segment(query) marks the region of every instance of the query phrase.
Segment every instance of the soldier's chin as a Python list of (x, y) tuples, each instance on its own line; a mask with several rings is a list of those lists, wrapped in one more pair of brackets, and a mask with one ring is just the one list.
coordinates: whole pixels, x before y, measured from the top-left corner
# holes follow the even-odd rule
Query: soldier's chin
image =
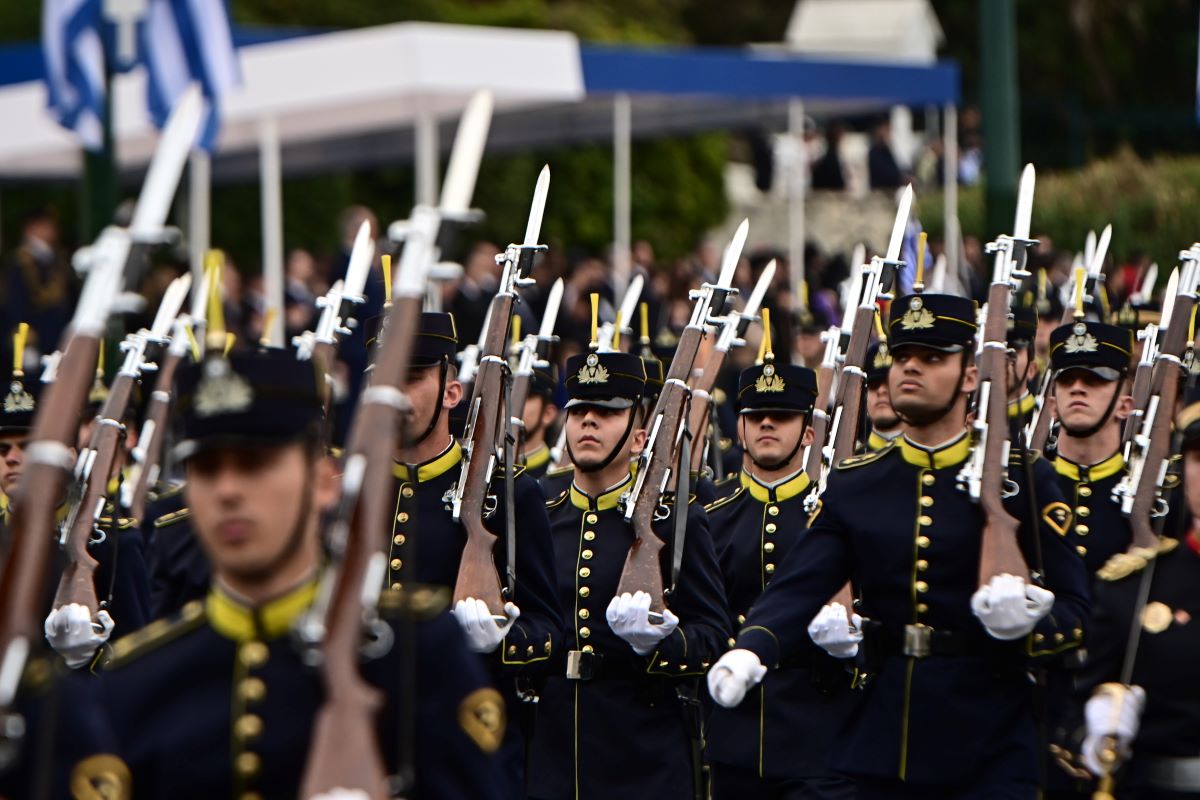
[(910, 397), (893, 401), (893, 408), (897, 415), (898, 420), (902, 418), (910, 424), (920, 426), (935, 422), (945, 415), (946, 409), (941, 405)]

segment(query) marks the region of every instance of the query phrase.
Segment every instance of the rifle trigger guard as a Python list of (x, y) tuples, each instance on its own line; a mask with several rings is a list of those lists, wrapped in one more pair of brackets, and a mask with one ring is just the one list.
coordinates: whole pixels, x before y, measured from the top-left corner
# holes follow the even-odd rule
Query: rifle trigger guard
[(661, 502), (656, 505), (653, 517), (655, 521), (661, 521), (669, 518), (671, 514), (671, 508)]
[(1164, 517), (1169, 511), (1169, 505), (1165, 498), (1161, 497), (1156, 497), (1151, 515), (1154, 518)]
[(364, 626), (363, 635), (363, 640), (360, 646), (360, 651), (363, 657), (369, 660), (375, 660), (387, 654), (391, 649), (394, 643), (394, 635), (390, 626), (373, 613)]
[(108, 538), (106, 533), (99, 525), (94, 525), (88, 541), (88, 545), (98, 545), (104, 542)]
[(484, 517), (489, 518), (495, 513), (498, 507), (498, 498), (496, 494), (489, 493), (485, 498), (482, 507)]
[(1014, 481), (1012, 479), (1006, 478), (1003, 483), (1001, 494), (1002, 498), (1007, 499), (1017, 496), (1020, 491), (1019, 485)]

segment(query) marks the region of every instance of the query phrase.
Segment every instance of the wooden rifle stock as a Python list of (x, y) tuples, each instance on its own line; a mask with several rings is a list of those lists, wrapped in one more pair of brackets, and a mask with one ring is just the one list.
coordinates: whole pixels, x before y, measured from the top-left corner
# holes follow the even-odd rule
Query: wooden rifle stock
[[(723, 366), (727, 351), (714, 347), (706, 360), (702, 373), (694, 379), (691, 385), (691, 401), (687, 428), (691, 433), (694, 441), (698, 443), (706, 441), (710, 419), (711, 394), (714, 389), (717, 378)], [(702, 445), (698, 444), (692, 448), (690, 470), (698, 474), (704, 467), (706, 448)]]
[(460, 521), (466, 531), (467, 539), (461, 558), (453, 596), (454, 602), (470, 598), (484, 601), (493, 616), (504, 617), (504, 600), (493, 551), (498, 538), (483, 525), (483, 508), (487, 498), (498, 447), (498, 437), (505, 428), (501, 424), (504, 411), (505, 351), (514, 298), (511, 292), (501, 292), (492, 301), (488, 328), (484, 341), (483, 353), (476, 376), (474, 398), (469, 419), (470, 425), (466, 435), (469, 451), (469, 459), (460, 477), (461, 489)]
[(817, 385), (818, 391), (812, 419), (813, 439), (809, 449), (805, 469), (811, 481), (816, 481), (820, 478), (822, 463), (822, 451), (829, 432), (830, 418), (829, 410), (834, 376), (834, 368), (823, 364), (817, 371)]
[[(1136, 370), (1132, 389), (1133, 405), (1133, 412), (1126, 421), (1122, 436), (1122, 446), (1132, 440), (1141, 423), (1149, 400), (1154, 368), (1153, 364), (1146, 364), (1138, 363)], [(1145, 342), (1144, 347), (1153, 347), (1154, 342)]]
[(144, 518), (148, 493), (162, 459), (161, 451), (171, 398), (174, 376), (183, 357), (167, 349), (162, 358), (154, 389), (147, 404), (146, 420), (153, 423), (148, 441), (139, 441), (138, 446), (145, 453), (143, 462), (138, 469), (129, 514), (140, 522)]
[(980, 488), (980, 505), (986, 517), (981, 539), (981, 554), (979, 570), (979, 586), (986, 585), (995, 575), (1010, 574), (1029, 581), (1030, 571), (1017, 542), (1018, 522), (1003, 506), (1002, 493), (1006, 470), (1005, 447), (1008, 437), (1007, 398), (1007, 328), (1010, 288), (1006, 282), (998, 282), (991, 285), (983, 335), (985, 339), (979, 367), (979, 382), (990, 384), (986, 408), (977, 409), (977, 413), (984, 414), (988, 427)]
[(868, 333), (872, 328), (875, 309), (873, 303), (870, 308), (859, 308), (856, 312), (856, 319), (846, 353), (845, 361), (834, 407), (840, 409), (841, 419), (834, 443), (834, 464), (853, 455), (858, 438), (858, 430), (861, 414), (865, 376), (863, 368), (868, 347)]

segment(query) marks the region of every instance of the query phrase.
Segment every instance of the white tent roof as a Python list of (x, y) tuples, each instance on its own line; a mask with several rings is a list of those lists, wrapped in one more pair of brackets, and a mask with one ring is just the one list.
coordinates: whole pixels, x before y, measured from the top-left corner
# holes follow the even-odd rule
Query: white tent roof
[(846, 57), (858, 60), (876, 60), (930, 65), (936, 61), (937, 48), (944, 40), (944, 34), (929, 0), (797, 0), (785, 37), (790, 50), (808, 55), (823, 57)]
[[(583, 99), (585, 94), (577, 38), (566, 32), (415, 23), (401, 23), (246, 46), (239, 50), (245, 83), (223, 102), (218, 154), (251, 150), (257, 146), (260, 121), (275, 117), (284, 146), (410, 127), (421, 110), (440, 118), (457, 117), (472, 93), (481, 88), (492, 89), (498, 111)], [(81, 159), (78, 143), (71, 134), (59, 127), (46, 110), (46, 92), (41, 81), (0, 88), (0, 118), (10, 122), (0, 128), (0, 177), (78, 175)], [(139, 71), (118, 77), (114, 86), (115, 124), (119, 169), (134, 169), (147, 163), (158, 136), (145, 111), (145, 75)]]

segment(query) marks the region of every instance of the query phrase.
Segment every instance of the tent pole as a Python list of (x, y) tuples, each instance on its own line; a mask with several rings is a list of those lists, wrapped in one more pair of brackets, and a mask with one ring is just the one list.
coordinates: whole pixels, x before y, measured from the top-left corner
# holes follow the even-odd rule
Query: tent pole
[(437, 192), (439, 153), (437, 120), (430, 111), (426, 101), (417, 98), (418, 109), (414, 124), (415, 182), (415, 196), (416, 204), (432, 206), (438, 202)]
[(209, 155), (202, 150), (192, 150), (189, 159), (188, 192), (188, 238), (189, 258), (193, 279), (194, 291), (198, 293), (203, 282), (205, 256), (211, 245), (211, 163)]
[(613, 149), (614, 171), (614, 210), (613, 277), (614, 298), (622, 298), (630, 279), (631, 267), (631, 156), (632, 115), (631, 102), (628, 94), (620, 93), (614, 98), (613, 117), (614, 134)]
[(946, 259), (946, 269), (953, 278), (953, 283), (949, 286), (957, 286), (957, 291), (961, 292), (965, 289), (961, 281), (961, 255), (960, 250), (961, 236), (958, 217), (958, 148), (957, 109), (954, 104), (946, 104), (945, 109), (944, 138), (943, 155), (944, 247)]
[(805, 280), (805, 247), (806, 231), (805, 227), (807, 180), (807, 155), (803, 139), (805, 114), (803, 100), (793, 97), (788, 104), (788, 133), (794, 148), (795, 157), (787, 175), (787, 211), (789, 239), (789, 279), (791, 291), (800, 297), (800, 289)]
[(271, 326), (262, 333), (271, 347), (284, 347), (284, 310), (283, 240), (281, 157), (278, 124), (276, 118), (268, 117), (260, 122), (259, 132), (263, 259), (262, 263), (265, 310), (275, 309)]

